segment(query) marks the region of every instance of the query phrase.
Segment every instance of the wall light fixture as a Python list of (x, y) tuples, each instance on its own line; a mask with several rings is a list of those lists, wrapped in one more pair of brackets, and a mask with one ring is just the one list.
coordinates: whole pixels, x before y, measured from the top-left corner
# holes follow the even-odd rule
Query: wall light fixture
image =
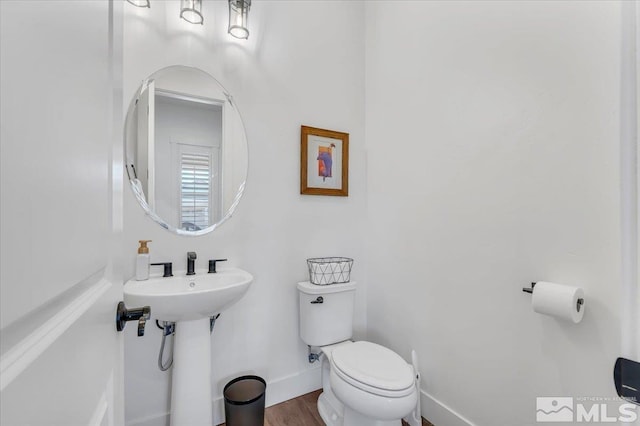
[[(251, 0), (228, 0), (229, 10), (228, 33), (234, 37), (240, 39), (248, 39), (249, 35), (248, 20), (249, 10), (251, 6)], [(180, 18), (192, 24), (204, 25), (204, 18), (202, 12), (202, 0), (180, 0)], [(150, 8), (150, 0), (125, 0), (129, 3), (137, 7), (144, 8)]]
[(247, 39), (249, 35), (248, 24), (248, 15), (251, 4), (251, 0), (229, 0), (229, 20), (228, 33), (237, 38), (242, 39)]
[(181, 0), (180, 17), (186, 21), (193, 24), (203, 24), (204, 20), (202, 13), (202, 0)]

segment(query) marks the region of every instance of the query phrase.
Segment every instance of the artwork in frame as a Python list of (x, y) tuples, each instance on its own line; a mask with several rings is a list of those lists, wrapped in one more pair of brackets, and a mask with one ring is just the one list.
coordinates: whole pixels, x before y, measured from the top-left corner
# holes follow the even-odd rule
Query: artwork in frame
[(348, 170), (349, 134), (345, 133), (306, 126), (301, 126), (301, 178), (300, 193), (310, 195), (321, 195), (348, 196)]

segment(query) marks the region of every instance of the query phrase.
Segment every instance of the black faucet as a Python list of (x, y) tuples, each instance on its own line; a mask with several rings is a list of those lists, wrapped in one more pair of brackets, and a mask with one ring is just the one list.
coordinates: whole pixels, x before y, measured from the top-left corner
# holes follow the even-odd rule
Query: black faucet
[(195, 275), (195, 260), (197, 256), (195, 252), (188, 252), (187, 255), (187, 271), (186, 275)]

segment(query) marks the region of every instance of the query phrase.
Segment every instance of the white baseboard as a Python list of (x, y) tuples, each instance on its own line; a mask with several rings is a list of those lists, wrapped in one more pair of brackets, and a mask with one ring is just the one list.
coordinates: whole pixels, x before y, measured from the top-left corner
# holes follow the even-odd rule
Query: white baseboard
[(162, 414), (154, 415), (136, 419), (133, 420), (125, 419), (125, 426), (165, 426), (169, 425), (169, 413), (164, 413)]
[[(268, 407), (297, 397), (321, 388), (321, 369), (319, 364), (317, 367), (267, 382), (266, 399), (265, 405)], [(169, 423), (169, 413), (163, 413), (155, 415), (126, 421), (126, 426), (167, 426)], [(214, 424), (218, 425), (224, 422), (224, 399), (220, 397), (213, 400), (214, 414)]]
[(477, 426), (469, 420), (423, 390), (421, 390), (421, 412), (422, 416), (436, 426)]
[(266, 396), (266, 406), (268, 407), (297, 397), (322, 388), (321, 366), (319, 362), (316, 367), (272, 381), (268, 385)]

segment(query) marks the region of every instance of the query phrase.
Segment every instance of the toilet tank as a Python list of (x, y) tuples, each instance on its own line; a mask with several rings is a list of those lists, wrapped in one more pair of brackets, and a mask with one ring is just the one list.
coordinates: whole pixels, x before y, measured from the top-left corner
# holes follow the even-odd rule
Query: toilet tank
[(353, 332), (353, 320), (356, 282), (352, 282), (343, 284), (315, 285), (308, 282), (300, 282), (297, 287), (299, 292), (299, 314), (300, 336), (304, 343), (311, 346), (323, 346), (351, 339)]

